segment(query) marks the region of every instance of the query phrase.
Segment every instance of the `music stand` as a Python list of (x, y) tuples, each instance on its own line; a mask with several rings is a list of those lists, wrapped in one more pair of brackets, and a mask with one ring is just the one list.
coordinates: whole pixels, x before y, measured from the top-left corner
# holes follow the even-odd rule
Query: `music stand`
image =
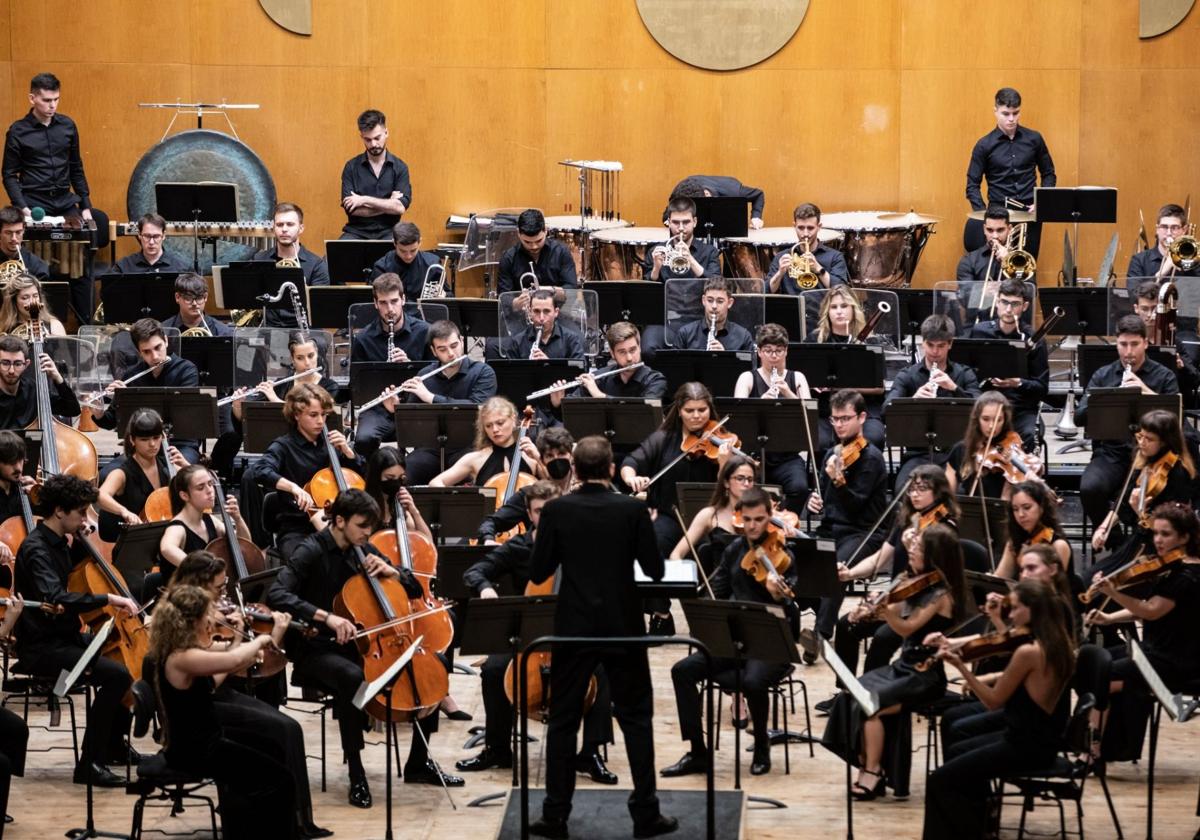
[(494, 489), (478, 487), (441, 487), (415, 486), (409, 488), (418, 509), (429, 526), (439, 545), (452, 538), (468, 539), (477, 536), (480, 522), (496, 509), (496, 494)]
[[(1082, 344), (1077, 347), (1078, 356), (1079, 380), (1086, 388), (1099, 368), (1119, 360), (1119, 356), (1116, 346), (1109, 344)], [(1148, 345), (1146, 351), (1146, 357), (1166, 367), (1172, 371), (1177, 370), (1176, 349), (1171, 346)]]
[(690, 559), (665, 559), (663, 576), (657, 580), (646, 575), (639, 563), (634, 562), (634, 582), (640, 596), (645, 599), (651, 598), (683, 600), (698, 598), (700, 583), (697, 563)]
[[(860, 708), (864, 718), (871, 718), (879, 711), (880, 703), (878, 696), (875, 692), (867, 690), (859, 681), (852, 670), (841, 660), (832, 644), (827, 640), (821, 639), (823, 658), (838, 678), (838, 683)], [(852, 758), (848, 751), (845, 760), (845, 773), (847, 840), (853, 840), (853, 801), (851, 781), (852, 775)], [(846, 733), (847, 744), (853, 744), (854, 715), (846, 715)]]
[(697, 210), (696, 230), (701, 230), (705, 239), (711, 244), (712, 240), (733, 237), (744, 238), (748, 235), (750, 210), (752, 203), (750, 199), (733, 196), (701, 196), (693, 199)]
[(680, 481), (675, 484), (677, 502), (680, 514), (686, 524), (691, 522), (699, 511), (707, 505), (715, 487), (715, 482), (686, 482)]
[(954, 339), (949, 351), (949, 359), (974, 369), (980, 382), (989, 379), (1022, 378), (1027, 377), (1029, 352), (1024, 342), (1020, 340), (981, 338)]
[(934, 313), (935, 305), (934, 289), (896, 288), (887, 290), (897, 295), (897, 311), (896, 316), (899, 328), (899, 340), (906, 338), (910, 340), (910, 358), (916, 359), (916, 342), (920, 334), (920, 327), (924, 320)]
[(446, 453), (470, 447), (474, 439), (474, 431), (478, 408), (473, 404), (443, 403), (426, 404), (422, 403), (400, 403), (395, 406), (394, 419), (398, 437), (403, 428), (403, 447), (438, 449), (441, 469), (446, 470)]
[(154, 409), (161, 417), (168, 436), (180, 439), (203, 441), (216, 436), (218, 424), (215, 389), (194, 387), (128, 387), (117, 389), (113, 395), (113, 408), (117, 418), (117, 429), (127, 428), (129, 419), (134, 410), (144, 407)]
[(241, 603), (252, 603), (265, 601), (265, 594), (277, 577), (282, 567), (275, 567), (256, 573), (250, 574), (238, 581), (232, 577), (228, 578), (228, 591), (231, 599), (237, 601), (236, 591), (241, 591)]
[(1182, 415), (1181, 395), (1146, 395), (1136, 388), (1094, 388), (1089, 391), (1086, 430), (1085, 435), (1093, 441), (1111, 441), (1128, 444), (1139, 427), (1141, 418), (1149, 411), (1162, 409), (1173, 413), (1178, 417)]
[(885, 353), (880, 345), (793, 342), (788, 345), (787, 368), (803, 373), (810, 387), (849, 388), (879, 388), (885, 379)]
[(615, 398), (565, 398), (561, 405), (564, 426), (570, 429), (579, 438), (591, 435), (604, 435), (614, 448), (636, 446), (662, 424), (662, 402), (657, 399)]
[(724, 428), (737, 434), (747, 448), (755, 448), (758, 453), (761, 481), (766, 482), (767, 452), (809, 453), (811, 458), (819, 437), (820, 424), (817, 400), (807, 400), (717, 397), (714, 401), (718, 417), (730, 416)]
[(101, 298), (106, 322), (110, 324), (131, 323), (146, 317), (152, 317), (160, 321), (167, 319), (178, 311), (174, 296), (174, 284), (179, 272), (108, 274), (101, 277)]
[(673, 394), (683, 383), (695, 381), (705, 382), (712, 394), (733, 394), (737, 380), (741, 373), (752, 368), (754, 363), (753, 354), (743, 351), (718, 351), (663, 348), (654, 355), (654, 367), (668, 380), (668, 394)]
[(1103, 338), (1108, 335), (1111, 287), (1079, 286), (1073, 287), (1047, 287), (1039, 289), (1038, 294), (1043, 320), (1050, 317), (1056, 307), (1064, 309), (1064, 316), (1055, 328), (1056, 334), (1067, 336), (1078, 336), (1084, 339), (1091, 336)]
[[(572, 380), (586, 369), (584, 360), (575, 359), (552, 359), (538, 360), (516, 359), (494, 359), (487, 362), (495, 371), (497, 383), (497, 394), (506, 397), (519, 407), (526, 405), (526, 395), (551, 385), (559, 380)], [(548, 404), (549, 396), (542, 398)]]
[(283, 416), (281, 403), (261, 401), (243, 400), (242, 407), (243, 442), (245, 452), (263, 453), (274, 440), (291, 432), (291, 425)]
[(600, 324), (607, 326), (620, 321), (628, 321), (643, 329), (647, 325), (660, 323), (662, 318), (664, 289), (661, 283), (638, 280), (612, 280), (600, 282), (588, 283), (586, 288), (597, 294), (598, 320)]
[(457, 544), (441, 546), (438, 551), (438, 575), (435, 581), (435, 594), (442, 599), (464, 602), (472, 599), (476, 596), (465, 584), (463, 580), (464, 573), (498, 546), (481, 544), (477, 545)]
[(349, 379), (351, 391), (351, 401), (356, 407), (380, 396), (385, 389), (397, 385), (419, 374), (421, 370), (429, 365), (429, 361), (389, 362), (356, 362), (351, 362)]
[(395, 246), (391, 240), (367, 240), (340, 239), (325, 241), (327, 265), (331, 284), (340, 286), (349, 284), (368, 283), (374, 264), (388, 253), (393, 251)]
[(239, 219), (237, 185), (232, 183), (206, 182), (161, 182), (155, 184), (155, 203), (157, 212), (168, 222), (191, 222), (193, 226), (193, 272), (200, 273), (199, 256), (200, 222), (220, 223)]
[[(688, 623), (689, 633), (709, 650), (713, 657), (734, 659), (735, 696), (742, 694), (742, 665), (746, 659), (755, 659), (774, 664), (792, 663), (797, 664), (801, 661), (790, 623), (781, 607), (754, 602), (732, 601), (692, 600), (680, 602)], [(740, 791), (740, 729), (735, 727), (735, 789)], [(750, 796), (750, 800), (781, 808), (788, 807), (778, 800)]]
[(805, 338), (808, 330), (804, 310), (803, 297), (785, 294), (764, 294), (764, 323), (774, 323), (784, 327), (790, 337), (800, 340)]
[[(969, 496), (960, 495), (955, 498), (960, 507), (959, 532), (961, 538), (975, 541), (987, 548), (989, 544), (988, 535), (991, 537), (988, 555), (994, 569), (996, 556), (1002, 555), (1008, 538), (1007, 528), (1008, 502), (999, 499), (987, 498), (981, 499), (976, 493)], [(983, 519), (985, 502), (987, 514), (987, 522), (986, 527)], [(973, 476), (969, 481), (975, 481)]]
[(1078, 278), (1077, 267), (1079, 251), (1079, 225), (1089, 223), (1114, 224), (1117, 220), (1117, 188), (1081, 186), (1073, 188), (1059, 187), (1040, 187), (1035, 190), (1034, 203), (1036, 207), (1036, 220), (1038, 224), (1049, 222), (1060, 222), (1073, 225), (1075, 265), (1071, 267), (1070, 276), (1065, 278), (1065, 285), (1076, 286)]
[(346, 285), (344, 286), (317, 286), (309, 288), (309, 311), (311, 326), (319, 328), (345, 329), (347, 324), (347, 313), (351, 306), (358, 304), (373, 304), (373, 290), (371, 286), (359, 285)]
[(231, 334), (224, 336), (180, 336), (180, 356), (192, 362), (198, 370), (201, 386), (212, 387), (220, 389), (232, 389), (235, 385), (235, 361), (234, 338)]
[(938, 397), (934, 398), (897, 398), (886, 406), (887, 445), (914, 448), (928, 448), (931, 464), (933, 452), (937, 450), (946, 451), (963, 438), (975, 401), (969, 398)]
[(439, 301), (447, 306), (450, 320), (459, 325), (465, 339), (499, 337), (499, 301), (493, 298), (449, 298)]
[[(69, 309), (70, 283), (66, 281), (41, 281), (42, 296), (52, 313), (63, 313), (64, 319)], [(85, 276), (91, 276), (91, 272), (87, 271)], [(88, 248), (89, 260), (91, 252)]]
[(171, 522), (163, 521), (123, 527), (111, 553), (113, 566), (118, 570), (129, 584), (132, 591), (146, 595), (143, 589), (145, 578), (159, 562), (159, 547), (162, 535)]
[(828, 598), (840, 596), (845, 586), (839, 579), (837, 570), (836, 543), (831, 539), (806, 535), (786, 540), (795, 555), (797, 579), (792, 588), (794, 593), (799, 597)]

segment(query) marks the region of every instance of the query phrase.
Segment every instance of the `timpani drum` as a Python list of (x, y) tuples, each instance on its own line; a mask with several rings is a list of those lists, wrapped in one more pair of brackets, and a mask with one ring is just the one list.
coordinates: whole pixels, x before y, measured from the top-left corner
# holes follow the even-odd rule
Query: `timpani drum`
[(593, 216), (567, 215), (545, 216), (546, 227), (549, 235), (563, 242), (571, 252), (578, 276), (582, 280), (587, 278), (588, 237), (595, 231), (610, 230), (630, 227), (632, 223), (624, 220), (608, 219)]
[(633, 227), (615, 230), (602, 230), (589, 234), (589, 262), (592, 280), (622, 280), (642, 278), (641, 261), (646, 258), (652, 248), (666, 243), (668, 233), (665, 226), (650, 227)]
[[(798, 241), (795, 227), (765, 227), (758, 230), (749, 230), (747, 237), (730, 237), (720, 240), (725, 276), (736, 278), (764, 278), (776, 253), (782, 248), (794, 246)], [(828, 229), (823, 226), (818, 233), (819, 243), (836, 249), (843, 235), (840, 231)]]
[(910, 286), (921, 253), (936, 224), (927, 217), (879, 211), (853, 211), (822, 214), (822, 227), (843, 232), (841, 248), (847, 262), (852, 284), (856, 286), (897, 288)]

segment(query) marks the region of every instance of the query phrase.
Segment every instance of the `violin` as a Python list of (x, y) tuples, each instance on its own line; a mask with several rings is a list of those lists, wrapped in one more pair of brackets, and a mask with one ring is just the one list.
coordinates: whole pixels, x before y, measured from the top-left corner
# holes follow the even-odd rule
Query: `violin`
[(1121, 568), (1095, 582), (1084, 592), (1078, 596), (1082, 603), (1087, 604), (1099, 595), (1101, 586), (1106, 583), (1112, 583), (1118, 590), (1153, 580), (1171, 571), (1175, 565), (1187, 556), (1186, 547), (1179, 547), (1169, 551), (1162, 555), (1139, 556)]
[[(950, 640), (950, 649), (956, 651), (961, 662), (972, 663), (1014, 652), (1020, 647), (1034, 641), (1031, 631), (1024, 628), (1019, 629), (1009, 628), (1003, 631), (996, 631), (962, 639)], [(940, 660), (939, 651), (935, 650), (913, 666), (919, 671), (926, 671)], [(930, 650), (929, 646), (920, 645), (916, 655), (922, 655)]]
[[(772, 501), (772, 512), (768, 522), (767, 528), (770, 533), (777, 534), (782, 537), (800, 530), (800, 518), (795, 512), (776, 507)], [(741, 511), (735, 510), (731, 516), (732, 526), (736, 533), (740, 533), (745, 529)]]
[(995, 443), (983, 453), (975, 453), (976, 468), (981, 472), (999, 472), (1003, 474), (1007, 482), (1014, 484), (1025, 479), (1025, 470), (1017, 466), (1018, 459), (1014, 457), (1014, 449), (1019, 452), (1022, 444), (1020, 437), (1015, 431), (1010, 431), (1003, 439)]
[(1054, 530), (1049, 526), (1045, 526), (1031, 536), (1026, 545), (1030, 546), (1042, 544), (1051, 544), (1055, 538)]
[[(214, 641), (233, 642), (237, 634), (245, 641), (252, 641), (256, 635), (270, 634), (274, 627), (274, 617), (267, 605), (256, 603), (248, 604), (240, 607), (231, 603), (225, 603), (217, 607), (220, 612), (226, 615), (242, 613), (247, 629), (239, 630), (238, 625), (217, 619), (213, 635)], [(272, 644), (262, 650), (258, 661), (232, 673), (235, 677), (264, 679), (282, 672), (287, 664), (285, 652), (276, 645)], [(295, 625), (297, 631), (310, 638), (316, 635), (317, 631), (312, 625), (301, 621), (290, 623), (289, 627)]]
[[(522, 441), (528, 434), (533, 422), (534, 410), (531, 406), (526, 406), (523, 412), (521, 421), (518, 427), (514, 452), (508, 471), (496, 474), (487, 480), (483, 486), (496, 491), (496, 510), (500, 509), (518, 490), (535, 482), (537, 478), (521, 470), (522, 458), (520, 447)], [(525, 528), (523, 523), (503, 534), (497, 534), (495, 538), (497, 542), (504, 542), (512, 537), (524, 532)]]
[(29, 323), (37, 407), (37, 418), (27, 428), (42, 431), (41, 460), (41, 470), (44, 475), (69, 474), (94, 483), (98, 476), (98, 461), (96, 448), (88, 436), (71, 426), (61, 423), (53, 417), (50, 401), (50, 386), (46, 374), (41, 368), (41, 357), (44, 352), (44, 323), (39, 319), (40, 304), (33, 303), (28, 308), (31, 318)]
[(721, 447), (728, 444), (731, 452), (750, 459), (750, 456), (740, 449), (742, 442), (739, 437), (731, 433), (720, 435), (716, 434), (716, 430), (724, 426), (730, 417), (727, 416), (720, 421), (708, 420), (704, 427), (696, 432), (684, 432), (681, 444), (681, 451), (693, 459), (703, 457), (716, 461)]
[(945, 586), (945, 580), (940, 570), (934, 569), (933, 571), (909, 577), (898, 578), (889, 589), (876, 592), (865, 598), (852, 614), (851, 623), (864, 620), (877, 615), (884, 607), (904, 602), (933, 588)]
[(759, 584), (765, 587), (769, 578), (776, 578), (785, 599), (789, 601), (794, 600), (794, 594), (789, 586), (783, 581), (782, 576), (790, 567), (792, 561), (790, 556), (786, 550), (782, 539), (779, 535), (769, 533), (762, 543), (751, 547), (741, 560), (741, 568)]
[(919, 532), (924, 530), (932, 525), (937, 524), (945, 520), (949, 517), (949, 510), (945, 504), (938, 504), (924, 512), (920, 512), (913, 515), (911, 526)]
[(304, 489), (312, 498), (316, 506), (323, 508), (328, 507), (336, 497), (338, 493), (350, 488), (365, 489), (365, 481), (357, 472), (341, 466), (337, 451), (330, 440), (327, 428), (322, 428), (322, 436), (330, 466), (320, 470), (309, 480)]
[(1139, 525), (1143, 528), (1149, 529), (1152, 525), (1150, 501), (1162, 493), (1166, 487), (1171, 470), (1179, 460), (1179, 456), (1169, 450), (1153, 463), (1142, 468), (1139, 483), (1140, 499), (1136, 510), (1139, 516)]
[(27, 600), (9, 595), (0, 596), (0, 618), (2, 618), (6, 612), (8, 607), (15, 602), (21, 602), (23, 607), (40, 610), (48, 615), (60, 615), (65, 611), (62, 605), (48, 602)]
[(831, 479), (835, 487), (844, 487), (846, 483), (845, 471), (855, 463), (869, 443), (861, 434), (847, 444), (839, 443), (835, 446), (832, 459), (836, 466), (837, 475)]

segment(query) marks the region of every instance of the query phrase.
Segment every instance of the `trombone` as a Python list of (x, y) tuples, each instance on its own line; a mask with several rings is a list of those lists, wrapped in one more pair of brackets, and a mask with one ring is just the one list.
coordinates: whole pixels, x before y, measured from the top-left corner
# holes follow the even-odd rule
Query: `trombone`
[(1036, 261), (1032, 254), (1025, 250), (1028, 223), (1023, 223), (1014, 227), (1013, 231), (1017, 238), (1017, 246), (1015, 250), (1010, 250), (1001, 263), (1001, 273), (1005, 279), (1026, 280), (1032, 277), (1036, 270)]
[(1184, 234), (1170, 241), (1168, 248), (1168, 252), (1173, 265), (1176, 269), (1186, 271), (1192, 269), (1200, 259), (1200, 247), (1195, 236), (1195, 223), (1190, 223), (1186, 225)]

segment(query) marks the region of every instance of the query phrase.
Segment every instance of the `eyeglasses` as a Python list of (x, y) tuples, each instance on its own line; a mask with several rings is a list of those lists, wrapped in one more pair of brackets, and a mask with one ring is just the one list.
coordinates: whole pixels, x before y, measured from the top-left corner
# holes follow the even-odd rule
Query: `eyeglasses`
[(774, 346), (763, 346), (759, 348), (760, 352), (764, 355), (777, 357), (785, 355), (787, 351), (787, 348)]
[(755, 481), (753, 476), (738, 475), (734, 475), (730, 477), (730, 481), (735, 481), (742, 484), (751, 484)]
[(24, 360), (0, 360), (0, 369), (19, 369), (24, 367), (28, 363)]
[(850, 422), (857, 419), (857, 415), (836, 416), (832, 415), (828, 418), (831, 424), (837, 425)]
[(1160, 224), (1156, 226), (1160, 230), (1171, 232), (1183, 231), (1184, 226), (1180, 224)]
[(908, 490), (908, 495), (915, 495), (920, 493), (929, 492), (932, 488), (927, 484), (923, 484), (913, 483)]
[(147, 234), (143, 233), (139, 234), (139, 238), (143, 240), (143, 241), (154, 242), (163, 240), (164, 236), (161, 234)]
[(996, 301), (997, 308), (1002, 309), (1014, 309), (1023, 305), (1025, 301), (1022, 299), (1017, 300), (998, 298)]
[(209, 295), (207, 293), (203, 294), (181, 294), (180, 297), (184, 302), (193, 303), (202, 303), (208, 299)]

